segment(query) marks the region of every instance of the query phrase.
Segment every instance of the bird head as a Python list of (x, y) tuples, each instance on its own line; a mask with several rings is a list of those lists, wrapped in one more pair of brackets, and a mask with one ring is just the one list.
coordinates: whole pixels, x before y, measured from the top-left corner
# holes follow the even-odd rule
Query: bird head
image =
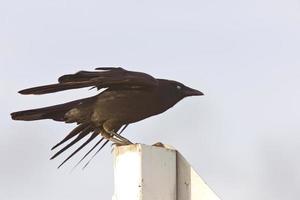
[(166, 100), (171, 103), (170, 101), (172, 101), (174, 106), (174, 104), (175, 104), (182, 99), (189, 96), (197, 96), (204, 95), (203, 93), (195, 89), (188, 87), (181, 83), (176, 81), (171, 80), (159, 79), (158, 78), (159, 84), (159, 88), (161, 96)]
[(201, 91), (188, 87), (181, 83), (177, 82), (175, 83), (178, 94), (179, 92), (182, 97), (183, 95), (183, 99), (184, 97), (193, 96), (199, 96), (204, 95)]
[(159, 79), (160, 86), (167, 87), (169, 91), (182, 97), (182, 98), (190, 96), (197, 96), (204, 95), (201, 91), (191, 88), (177, 81), (161, 79)]

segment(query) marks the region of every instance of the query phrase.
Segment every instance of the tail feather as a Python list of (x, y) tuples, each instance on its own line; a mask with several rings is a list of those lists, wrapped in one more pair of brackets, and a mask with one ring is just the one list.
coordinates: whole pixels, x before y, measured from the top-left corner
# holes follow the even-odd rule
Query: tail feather
[(62, 104), (46, 107), (21, 111), (11, 113), (11, 115), (12, 119), (17, 120), (31, 121), (35, 120), (48, 119), (52, 119), (58, 121), (65, 121), (65, 113), (72, 109), (73, 108), (92, 99), (94, 97), (90, 97), (88, 98), (82, 99)]

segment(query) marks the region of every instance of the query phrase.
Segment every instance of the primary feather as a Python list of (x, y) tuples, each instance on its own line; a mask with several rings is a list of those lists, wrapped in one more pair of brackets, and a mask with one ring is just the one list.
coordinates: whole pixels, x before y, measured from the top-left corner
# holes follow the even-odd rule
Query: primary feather
[(93, 86), (99, 89), (104, 88), (108, 88), (117, 87), (119, 88), (131, 86), (148, 87), (152, 87), (157, 85), (156, 79), (149, 75), (144, 73), (138, 72), (127, 71), (122, 68), (96, 68), (102, 71), (80, 71), (74, 74), (70, 74), (59, 77), (58, 83), (30, 88), (19, 91), (20, 94), (33, 94), (37, 95), (50, 93), (57, 92), (70, 89), (74, 89), (86, 87), (91, 87)]

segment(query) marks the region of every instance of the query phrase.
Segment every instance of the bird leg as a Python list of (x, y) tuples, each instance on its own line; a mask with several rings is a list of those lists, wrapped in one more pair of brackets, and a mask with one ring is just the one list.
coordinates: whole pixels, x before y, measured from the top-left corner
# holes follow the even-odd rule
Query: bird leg
[(111, 138), (121, 141), (117, 144), (125, 145), (134, 144), (126, 138), (113, 131), (109, 131), (108, 133), (110, 134)]
[(114, 135), (109, 132), (108, 132), (104, 130), (104, 131), (101, 132), (101, 134), (105, 139), (109, 140), (114, 143), (119, 144), (123, 144), (123, 141), (119, 139), (114, 137)]
[(118, 127), (117, 129), (122, 126), (122, 123), (118, 122), (120, 121), (112, 120), (108, 120), (103, 123), (103, 130), (104, 130), (102, 134), (104, 137), (108, 137), (105, 139), (107, 139), (117, 144), (122, 145), (126, 145), (131, 144), (133, 143), (126, 138), (115, 132), (116, 127)]

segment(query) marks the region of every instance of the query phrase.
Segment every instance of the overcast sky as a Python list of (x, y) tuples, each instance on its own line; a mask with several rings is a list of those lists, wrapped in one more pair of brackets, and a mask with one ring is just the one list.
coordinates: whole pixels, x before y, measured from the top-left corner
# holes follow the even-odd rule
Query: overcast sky
[(0, 200), (27, 200), (87, 199), (91, 200), (110, 199), (113, 193), (113, 177), (111, 148), (107, 147), (103, 152), (99, 154), (87, 169), (83, 171), (79, 168), (69, 174), (76, 161), (81, 157), (76, 157), (60, 170), (55, 169), (65, 156), (53, 161), (48, 161), (52, 154), (50, 148), (75, 126), (47, 120), (35, 122), (17, 122), (10, 119), (9, 113), (18, 110), (50, 105), (97, 94), (86, 89), (41, 96), (22, 96), (17, 94), (18, 90), (28, 87), (55, 82), (57, 77), (66, 73), (73, 73), (80, 70), (89, 70), (101, 66), (121, 66), (130, 70), (143, 71), (157, 77), (177, 80), (204, 92), (205, 96), (184, 99), (166, 113), (162, 114), (132, 125), (124, 133), (131, 141), (152, 144), (159, 141), (172, 145), (180, 151), (214, 191), (224, 200), (294, 200), (300, 198), (300, 155), (300, 105), (300, 2), (296, 0), (230, 0), (164, 1), (160, 0), (142, 1), (101, 1), (97, 0), (75, 1), (58, 0), (46, 1), (29, 0), (25, 1), (1, 1), (0, 2), (0, 87), (1, 91), (0, 106), (1, 131), (0, 136)]

